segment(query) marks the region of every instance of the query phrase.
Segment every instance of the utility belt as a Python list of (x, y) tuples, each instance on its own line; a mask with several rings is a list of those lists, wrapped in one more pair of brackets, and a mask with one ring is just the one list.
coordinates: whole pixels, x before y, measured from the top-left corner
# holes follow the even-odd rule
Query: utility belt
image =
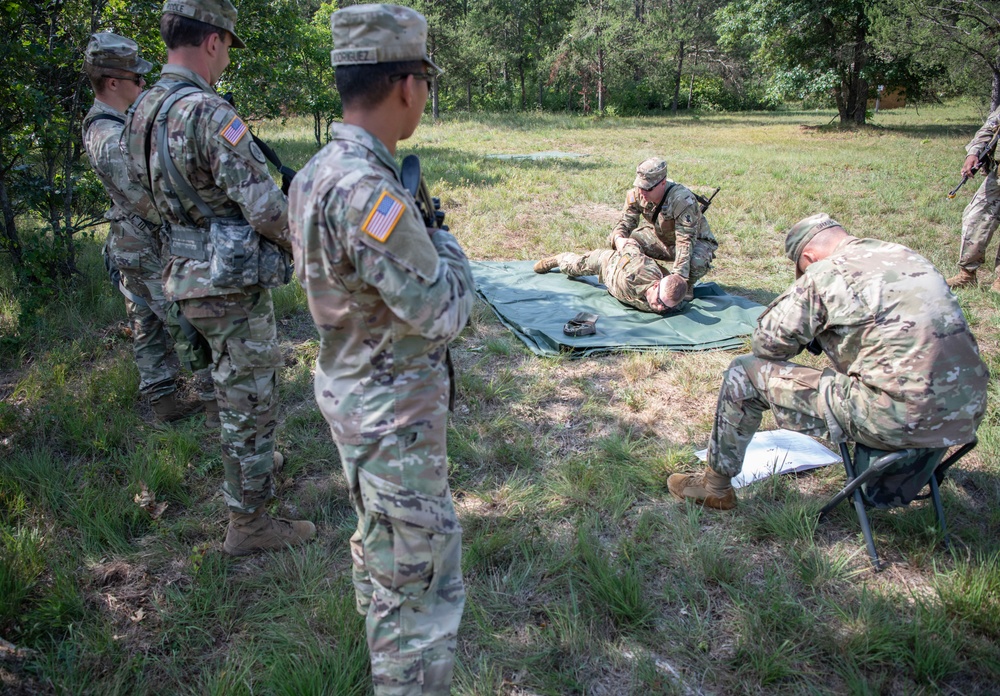
[(156, 234), (159, 230), (159, 226), (154, 224), (135, 214), (126, 214), (125, 218), (134, 226), (140, 230), (149, 234)]
[(292, 270), (287, 253), (272, 241), (259, 235), (242, 217), (222, 218), (210, 218), (208, 228), (167, 224), (167, 232), (170, 242), (170, 255), (209, 263), (210, 279), (214, 286), (224, 288), (244, 288), (254, 286), (273, 288), (286, 284), (291, 280)]

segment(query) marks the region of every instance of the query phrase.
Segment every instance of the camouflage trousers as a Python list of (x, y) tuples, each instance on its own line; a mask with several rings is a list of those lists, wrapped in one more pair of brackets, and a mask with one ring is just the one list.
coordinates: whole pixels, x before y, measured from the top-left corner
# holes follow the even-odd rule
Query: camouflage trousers
[(905, 440), (904, 430), (907, 419), (905, 404), (891, 401), (887, 396), (829, 368), (821, 370), (785, 361), (763, 360), (751, 354), (735, 358), (723, 375), (707, 457), (709, 466), (720, 474), (735, 476), (741, 471), (747, 446), (759, 427), (764, 410), (771, 410), (779, 427), (838, 443), (852, 440), (877, 449), (890, 450), (913, 446)]
[(145, 300), (146, 306), (125, 297), (126, 310), (133, 337), (133, 350), (140, 377), (140, 393), (154, 399), (174, 391), (179, 362), (172, 358), (171, 340), (165, 323), (167, 302), (164, 297), (161, 277), (162, 265), (159, 254), (159, 243), (153, 231), (138, 227), (126, 219), (111, 221), (107, 242), (107, 253), (121, 274), (121, 283), (129, 292)]
[(600, 249), (581, 254), (566, 252), (556, 255), (559, 269), (562, 273), (570, 277), (576, 277), (594, 275), (600, 275), (602, 268), (616, 251), (608, 249)]
[(446, 418), (435, 418), (430, 427), (405, 428), (363, 445), (337, 442), (351, 499), (359, 517), (357, 529), (350, 541), (357, 610), (365, 616), (375, 696), (446, 695), (450, 693), (458, 629), (465, 604), (465, 592), (461, 572), (461, 528), (456, 516), (447, 479)]
[[(962, 239), (959, 263), (960, 268), (973, 272), (985, 263), (987, 248), (1000, 222), (1000, 182), (998, 182), (996, 171), (992, 171), (986, 178), (964, 211), (962, 219)], [(992, 265), (995, 270), (1000, 263), (1000, 248)]]
[(225, 477), (221, 490), (227, 505), (233, 512), (252, 513), (273, 496), (272, 472), (275, 431), (275, 402), (278, 370), (282, 363), (270, 290), (263, 289), (256, 292), (180, 300), (181, 311), (197, 332), (206, 339), (212, 350), (212, 373), (220, 412), (222, 451)]
[[(638, 242), (644, 254), (660, 262), (673, 262), (676, 257), (676, 247), (665, 244), (656, 234), (654, 228), (649, 226), (642, 226), (633, 231), (630, 237)], [(693, 287), (699, 280), (707, 274), (711, 267), (711, 262), (714, 258), (716, 246), (702, 240), (695, 240), (691, 254), (689, 280), (689, 286)], [(658, 264), (668, 273), (672, 272), (671, 267), (666, 264)]]

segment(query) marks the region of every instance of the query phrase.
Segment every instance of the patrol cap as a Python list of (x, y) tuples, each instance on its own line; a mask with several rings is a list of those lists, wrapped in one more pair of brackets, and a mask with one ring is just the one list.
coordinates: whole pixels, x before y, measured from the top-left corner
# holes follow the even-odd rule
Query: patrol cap
[(683, 300), (687, 292), (688, 286), (684, 278), (676, 274), (668, 274), (659, 281), (658, 296), (660, 300), (669, 309), (676, 308)]
[(153, 67), (151, 63), (138, 57), (139, 48), (135, 41), (109, 32), (93, 33), (85, 50), (84, 59), (84, 70), (90, 75), (98, 75), (104, 70), (113, 70), (126, 71), (143, 75), (147, 74)]
[[(833, 219), (827, 213), (819, 213), (803, 219), (793, 225), (786, 234), (785, 245), (786, 256), (797, 265), (800, 255), (806, 246), (819, 232), (832, 227), (841, 227), (840, 223)], [(802, 275), (796, 271), (796, 277)]]
[(642, 162), (636, 169), (636, 177), (634, 181), (634, 186), (647, 190), (654, 187), (666, 178), (667, 172), (667, 164), (664, 159), (657, 157), (652, 157)]
[(230, 0), (166, 0), (162, 9), (163, 14), (174, 14), (197, 20), (229, 32), (232, 36), (232, 48), (246, 48), (245, 43), (235, 34), (235, 25), (237, 18), (237, 11)]
[(422, 61), (438, 74), (443, 72), (429, 57), (426, 50), (427, 22), (423, 15), (411, 8), (386, 4), (367, 4), (350, 6), (333, 13), (331, 17), (331, 30), (334, 48), (330, 55), (333, 67), (340, 66), (391, 62)]

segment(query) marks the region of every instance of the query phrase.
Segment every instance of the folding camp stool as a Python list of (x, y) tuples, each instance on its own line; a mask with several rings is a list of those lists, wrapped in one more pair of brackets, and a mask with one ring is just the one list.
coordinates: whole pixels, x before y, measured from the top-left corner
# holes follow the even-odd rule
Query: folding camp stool
[[(939, 488), (948, 469), (976, 446), (978, 439), (972, 441), (962, 446), (946, 459), (943, 459), (949, 448), (933, 449), (907, 449), (895, 451), (879, 450), (855, 443), (855, 457), (853, 462), (847, 443), (840, 443), (840, 449), (848, 483), (819, 512), (820, 521), (841, 502), (849, 496), (853, 496), (854, 505), (875, 571), (882, 570), (866, 512), (866, 506), (878, 508), (903, 507), (915, 500), (932, 498), (946, 547), (951, 548)], [(926, 486), (930, 487), (929, 493), (920, 493)]]

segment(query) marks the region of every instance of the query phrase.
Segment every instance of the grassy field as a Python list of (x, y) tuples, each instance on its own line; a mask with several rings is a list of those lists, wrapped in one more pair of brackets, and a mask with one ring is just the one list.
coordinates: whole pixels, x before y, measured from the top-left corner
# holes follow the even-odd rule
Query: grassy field
[[(941, 488), (955, 552), (944, 551), (929, 504), (872, 513), (875, 538), (888, 568), (872, 573), (853, 511), (843, 506), (820, 527), (815, 513), (844, 480), (838, 467), (763, 482), (742, 490), (737, 510), (721, 514), (674, 502), (666, 490), (667, 475), (690, 467), (709, 434), (721, 372), (736, 353), (615, 355), (577, 360), (533, 357), (480, 302), (454, 350), (459, 376), (458, 403), (449, 433), (450, 479), (464, 530), (463, 566), (468, 590), (454, 694), (499, 694), (996, 694), (1000, 668), (1000, 400), (994, 380), (978, 447)], [(195, 421), (160, 429), (139, 397), (122, 301), (104, 280), (97, 240), (81, 242), (82, 274), (55, 300), (24, 319), (5, 268), (0, 274), (0, 694), (353, 694), (370, 692), (363, 620), (354, 613), (347, 542), (354, 525), (335, 448), (313, 401), (310, 369), (319, 345), (300, 290), (292, 285), (275, 293), (285, 366), (281, 374), (279, 442), (289, 461), (274, 511), (315, 520), (320, 539), (296, 551), (234, 560), (220, 553), (225, 524), (218, 438)], [(721, 245), (712, 278), (733, 293), (767, 303), (792, 282), (794, 270), (783, 256), (783, 230), (803, 216), (826, 210), (855, 234), (906, 243), (952, 275), (958, 251), (961, 213), (976, 183), (948, 202), (968, 140), (984, 116), (972, 107), (958, 105), (885, 112), (859, 133), (826, 129), (833, 113), (819, 111), (599, 120), (547, 115), (456, 117), (423, 126), (398, 154), (417, 153), (458, 237), (472, 259), (535, 259), (555, 251), (599, 247), (615, 222), (637, 162), (656, 153), (667, 158), (671, 177), (700, 192), (722, 187), (708, 217)], [(988, 290), (989, 272), (982, 287), (958, 293), (992, 373), (1000, 375), (1000, 295)], [(288, 122), (260, 128), (286, 161), (300, 167), (314, 151), (309, 123)], [(552, 150), (585, 154), (576, 160), (502, 161), (484, 156)], [(133, 500), (144, 485), (170, 506), (154, 521)]]

